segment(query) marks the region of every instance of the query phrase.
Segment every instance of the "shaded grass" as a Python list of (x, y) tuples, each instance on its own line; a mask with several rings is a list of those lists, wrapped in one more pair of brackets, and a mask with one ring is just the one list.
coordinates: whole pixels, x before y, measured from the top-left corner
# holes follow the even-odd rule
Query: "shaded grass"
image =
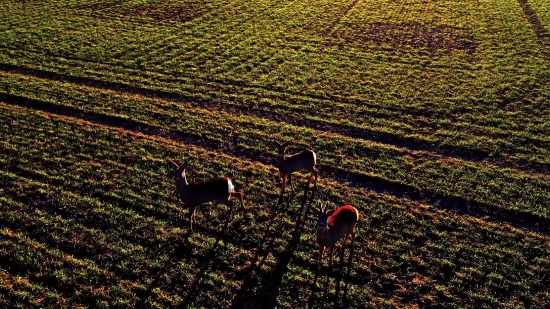
[[(545, 274), (549, 261), (543, 256), (548, 256), (547, 237), (485, 222), (479, 219), (455, 216), (444, 211), (435, 211), (423, 205), (376, 194), (370, 194), (323, 179), (320, 183), (320, 196), (338, 204), (345, 200), (357, 206), (364, 215), (355, 249), (356, 255), (349, 277), (341, 279), (348, 289), (347, 298), (352, 306), (371, 301), (384, 307), (415, 302), (429, 306), (445, 303), (465, 304), (464, 299), (472, 297), (490, 306), (512, 305), (516, 299), (539, 307), (549, 300), (543, 292), (548, 283)], [(194, 172), (199, 172), (198, 158), (214, 158), (200, 172), (207, 177), (225, 170), (241, 171), (232, 175), (236, 183), (242, 183), (250, 205), (254, 205), (255, 218), (268, 218), (276, 204), (265, 199), (268, 191), (277, 188), (271, 177), (272, 168), (254, 162), (244, 161), (166, 140), (90, 124), (80, 120), (62, 117), (37, 111), (31, 114), (27, 109), (3, 105), (3, 119), (17, 119), (18, 124), (11, 127), (14, 132), (1, 149), (17, 148), (26, 149), (23, 156), (14, 160), (5, 154), (0, 158), (3, 163), (21, 169), (23, 164), (32, 163), (39, 174), (26, 173), (27, 181), (14, 174), (3, 174), (12, 188), (20, 188), (18, 181), (25, 187), (49, 188), (46, 192), (39, 194), (28, 192), (37, 201), (53, 202), (53, 193), (65, 187), (48, 185), (48, 179), (57, 179), (63, 184), (77, 181), (72, 189), (85, 194), (94, 188), (78, 185), (118, 175), (118, 180), (111, 179), (113, 188), (123, 185), (126, 192), (139, 192), (144, 201), (165, 200), (156, 208), (160, 212), (173, 212), (177, 197), (170, 193), (170, 182), (153, 190), (145, 190), (141, 177), (148, 178), (147, 184), (155, 189), (155, 180), (164, 183), (162, 170), (167, 170), (164, 158), (176, 157), (184, 148)], [(191, 241), (193, 253), (184, 253), (182, 261), (174, 264), (170, 271), (160, 275), (162, 279), (150, 299), (150, 306), (175, 305), (184, 300), (186, 287), (199, 277), (197, 293), (188, 303), (192, 306), (227, 306), (243, 280), (257, 281), (259, 289), (248, 290), (249, 297), (258, 297), (264, 287), (274, 294), (274, 304), (284, 307), (306, 304), (314, 274), (316, 249), (313, 239), (313, 216), (305, 209), (303, 232), (293, 236), (299, 240), (291, 251), (292, 255), (280, 284), (270, 275), (286, 257), (300, 205), (295, 202), (289, 204), (277, 221), (271, 250), (263, 261), (255, 261), (253, 251), (261, 248), (263, 221), (253, 220), (251, 214), (242, 214), (237, 210), (229, 226), (222, 246), (216, 247), (216, 235), (208, 231), (212, 228), (202, 228), (206, 215), (217, 217), (215, 208), (202, 207), (198, 215), (198, 233)], [(124, 216), (133, 225), (132, 234), (143, 235), (142, 246), (151, 246), (165, 238), (155, 238), (166, 233), (140, 233), (140, 226), (151, 228), (154, 221), (116, 208), (121, 206), (115, 203), (111, 209), (113, 223), (121, 230), (125, 229)], [(50, 216), (39, 212), (32, 216), (43, 217), (41, 227), (56, 236), (55, 225), (66, 227), (66, 233), (75, 233), (80, 230), (66, 219), (54, 221)], [(334, 285), (339, 275), (323, 269), (320, 275), (321, 283), (328, 277), (327, 301), (335, 305), (339, 300)], [(64, 159), (70, 162), (76, 159), (82, 163), (68, 166), (50, 164), (44, 154), (64, 151), (74, 153)], [(92, 218), (98, 224), (102, 222), (99, 203), (76, 208), (72, 212)], [(114, 155), (118, 158), (114, 164), (123, 170), (92, 163)], [(97, 243), (116, 236), (111, 229), (102, 232), (99, 228), (100, 237), (93, 237)], [(134, 269), (147, 269), (137, 266), (118, 270), (115, 275), (132, 275)], [(66, 237), (59, 234), (60, 238), (49, 238), (49, 246), (59, 246)], [(179, 221), (167, 216), (166, 232)], [(155, 259), (158, 266), (167, 261), (167, 252)], [(85, 273), (71, 277), (72, 283), (92, 275)], [(20, 195), (4, 187), (3, 191), (10, 199)], [(95, 255), (80, 261), (87, 263), (100, 263)], [(216, 258), (212, 263), (204, 262), (204, 257), (215, 253)], [(136, 299), (106, 294), (131, 303)], [(72, 237), (80, 243), (77, 247), (86, 247), (86, 240)], [(60, 199), (63, 208), (73, 204), (68, 200)], [(134, 258), (147, 260), (147, 255), (130, 254)], [(60, 292), (70, 298), (70, 291), (61, 287)], [(48, 276), (57, 282), (63, 277), (53, 274)], [(143, 280), (147, 275), (136, 275), (133, 280)], [(74, 196), (74, 192), (61, 192), (56, 194)], [(14, 222), (25, 222), (23, 218), (13, 217)], [(31, 263), (41, 258), (37, 256), (26, 260)], [(161, 192), (162, 199), (154, 197), (155, 192)], [(58, 179), (65, 173), (68, 179)], [(32, 231), (21, 224), (23, 230)], [(140, 290), (146, 289), (143, 281)]]
[[(0, 3), (0, 137), (0, 218), (3, 227), (0, 251), (0, 304), (10, 307), (83, 306), (132, 308), (141, 301), (148, 307), (227, 307), (246, 304), (288, 308), (319, 307), (468, 307), (473, 302), (484, 308), (548, 308), (548, 239), (549, 89), (546, 4), (540, 0), (450, 1), (375, 0), (236, 1), (79, 1), (73, 0), (7, 1)], [(328, 199), (335, 206), (346, 202), (357, 206), (362, 214), (352, 267), (348, 269), (338, 248), (336, 269), (315, 273), (314, 215), (301, 205), (300, 194), (279, 204), (274, 155), (274, 140), (297, 140), (294, 150), (313, 146), (319, 155), (322, 176), (316, 198)], [(253, 208), (245, 213), (237, 209), (224, 229), (226, 206), (206, 205), (199, 209), (197, 233), (183, 242), (186, 210), (177, 202), (166, 159), (189, 160), (192, 179), (229, 175)], [(173, 9), (188, 5), (188, 13)], [(76, 5), (92, 5), (92, 11)]]
[[(90, 96), (89, 88), (83, 87), (81, 95), (72, 88), (56, 87), (53, 92), (51, 83), (36, 89), (36, 94), (31, 91), (30, 96), (42, 97), (49, 96), (57, 103), (52, 105), (38, 101), (29, 101), (25, 106), (47, 110), (56, 109), (63, 115), (74, 115), (104, 124), (135, 130), (148, 134), (163, 136), (183, 141), (215, 151), (219, 151), (268, 164), (274, 161), (275, 140), (287, 139), (292, 134), (297, 146), (318, 148), (326, 150), (326, 156), (320, 157), (326, 174), (341, 180), (354, 182), (360, 185), (366, 181), (371, 182), (367, 186), (375, 190), (383, 190), (384, 185), (390, 193), (418, 198), (424, 196), (434, 204), (438, 198), (443, 206), (446, 198), (457, 209), (464, 209), (464, 204), (471, 203), (475, 208), (495, 206), (536, 215), (546, 218), (547, 184), (547, 175), (528, 173), (510, 169), (503, 170), (496, 166), (457, 160), (419, 152), (398, 149), (384, 145), (358, 141), (344, 136), (276, 123), (242, 115), (236, 116), (222, 112), (215, 112), (171, 101), (162, 101), (151, 99), (136, 99), (135, 95), (123, 95), (113, 92), (94, 91), (94, 95)], [(23, 104), (25, 97), (11, 97), (11, 101)], [(65, 91), (70, 100), (58, 99), (60, 91)], [(526, 221), (537, 221), (535, 217), (529, 219), (527, 214)], [(30, 93), (28, 83), (25, 92)], [(11, 89), (14, 94), (21, 90)], [(424, 192), (414, 193), (418, 188)], [(106, 98), (108, 103), (100, 103)], [(229, 131), (231, 136), (223, 135)], [(398, 183), (408, 185), (399, 187)]]

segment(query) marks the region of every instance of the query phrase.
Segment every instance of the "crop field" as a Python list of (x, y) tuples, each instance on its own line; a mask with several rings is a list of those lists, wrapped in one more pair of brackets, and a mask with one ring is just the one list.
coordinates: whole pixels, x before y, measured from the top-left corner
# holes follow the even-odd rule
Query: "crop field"
[[(544, 0), (70, 0), (2, 0), (0, 4), (0, 308), (550, 308), (550, 2)], [(244, 195), (246, 210), (239, 204), (207, 203), (198, 208), (193, 233), (188, 233), (188, 212), (177, 196), (170, 160), (190, 163), (186, 174), (193, 182), (227, 175)], [(354, 243), (337, 244), (332, 267), (326, 253), (321, 269), (317, 272), (318, 248), (315, 241), (318, 201), (326, 201), (334, 208), (349, 203), (361, 212)], [(292, 141), (288, 154), (313, 148), (318, 156), (319, 188), (307, 187), (307, 172), (294, 175), (294, 186), (283, 195), (276, 163), (277, 142)]]

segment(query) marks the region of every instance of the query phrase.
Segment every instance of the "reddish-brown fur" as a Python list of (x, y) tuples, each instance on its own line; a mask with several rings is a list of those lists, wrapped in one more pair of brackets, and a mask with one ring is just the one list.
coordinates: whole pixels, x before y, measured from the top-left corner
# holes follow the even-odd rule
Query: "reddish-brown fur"
[(350, 205), (345, 205), (340, 207), (328, 218), (328, 224), (331, 228), (332, 227), (336, 224), (336, 225), (341, 222), (341, 223), (352, 222), (357, 222), (359, 218), (359, 214), (356, 208)]
[(333, 252), (335, 244), (344, 236), (344, 241), (342, 247), (345, 247), (348, 237), (351, 233), (352, 239), (352, 246), (355, 238), (355, 227), (359, 217), (359, 213), (357, 209), (350, 205), (346, 205), (339, 207), (335, 212), (334, 210), (327, 212), (326, 209), (326, 203), (321, 203), (321, 207), (318, 212), (319, 218), (319, 224), (316, 235), (316, 240), (319, 246), (319, 251), (318, 270), (320, 267), (322, 257), (327, 246), (329, 248), (330, 262), (332, 266)]

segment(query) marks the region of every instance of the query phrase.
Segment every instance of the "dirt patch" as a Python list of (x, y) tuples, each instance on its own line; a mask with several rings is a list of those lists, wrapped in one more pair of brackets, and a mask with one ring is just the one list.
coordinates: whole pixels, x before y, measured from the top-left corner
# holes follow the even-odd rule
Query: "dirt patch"
[(426, 49), (431, 53), (440, 52), (449, 53), (454, 50), (463, 50), (470, 54), (475, 53), (477, 46), (472, 35), (468, 33), (463, 29), (446, 26), (429, 27), (416, 23), (403, 23), (399, 24), (378, 22), (365, 27), (357, 26), (353, 26), (350, 28), (336, 30), (331, 36), (335, 38), (344, 39), (347, 43), (372, 44), (380, 46), (388, 46), (397, 49)]

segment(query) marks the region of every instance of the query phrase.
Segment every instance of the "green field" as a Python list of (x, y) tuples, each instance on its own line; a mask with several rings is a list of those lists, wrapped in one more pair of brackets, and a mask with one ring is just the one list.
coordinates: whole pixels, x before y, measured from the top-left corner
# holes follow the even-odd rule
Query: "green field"
[[(545, 0), (305, 0), (301, 1), (189, 0), (5, 0), (0, 2), (0, 308), (550, 308), (550, 4)], [(245, 193), (246, 212), (236, 202), (230, 221), (224, 203), (199, 206), (192, 236), (187, 234), (188, 212), (179, 201), (173, 182), (171, 160), (189, 162), (188, 177), (195, 181), (229, 175), (238, 190)], [(337, 245), (332, 269), (326, 260), (317, 273), (316, 216), (313, 210), (321, 198), (335, 207), (351, 203), (361, 212), (352, 258)], [(306, 172), (295, 175), (295, 190), (281, 198), (276, 159), (277, 142), (293, 141), (289, 154), (309, 147), (317, 152), (320, 174), (318, 191), (305, 190)]]

